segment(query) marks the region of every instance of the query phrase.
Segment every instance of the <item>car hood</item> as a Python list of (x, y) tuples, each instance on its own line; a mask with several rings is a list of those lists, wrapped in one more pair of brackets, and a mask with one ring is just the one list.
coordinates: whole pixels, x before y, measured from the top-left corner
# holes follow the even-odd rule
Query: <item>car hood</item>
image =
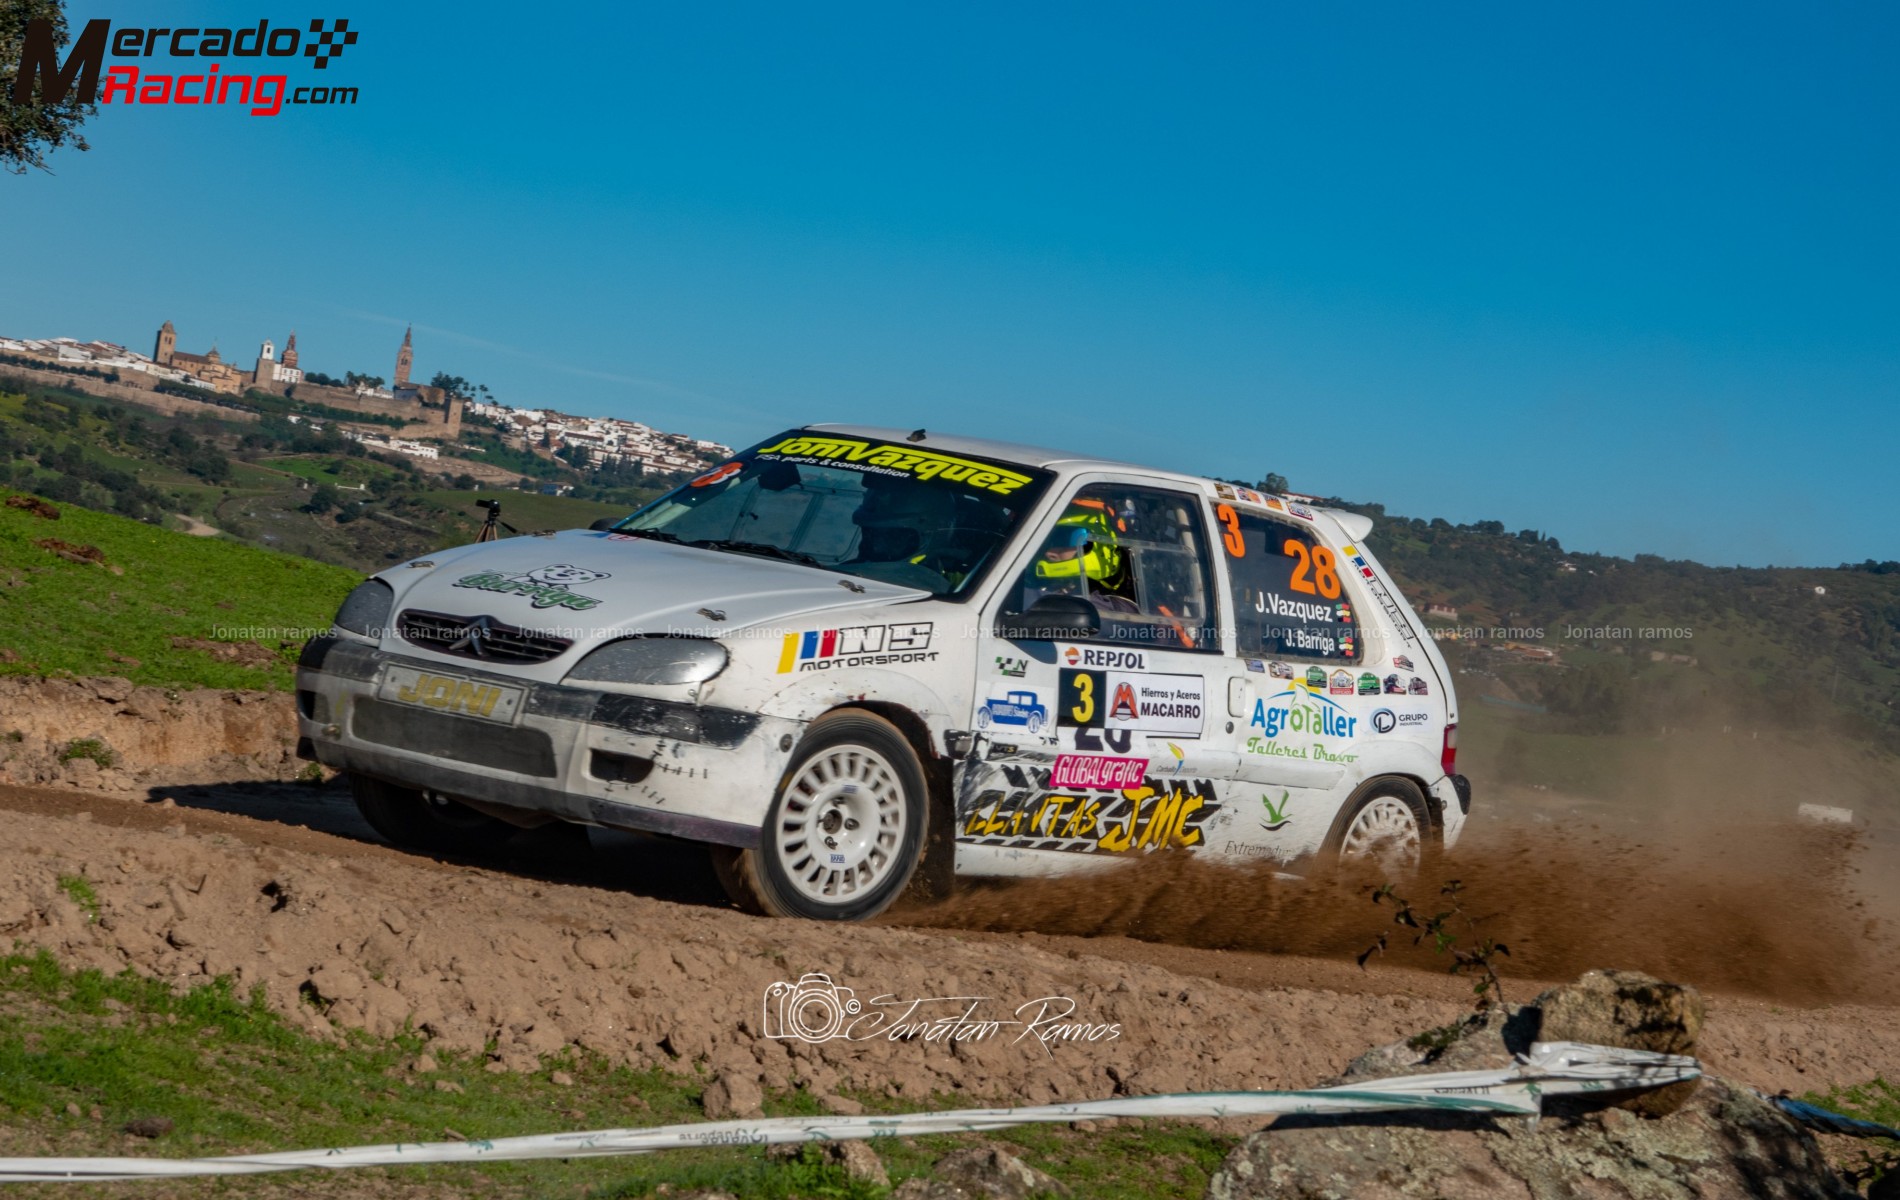
[(419, 609), (465, 617), (483, 615), (528, 629), (554, 629), (582, 644), (633, 634), (664, 634), (720, 637), (739, 629), (823, 611), (927, 599), (928, 592), (772, 559), (577, 529), (546, 536), (525, 536), (455, 548), (380, 575), (395, 589), (397, 609)]

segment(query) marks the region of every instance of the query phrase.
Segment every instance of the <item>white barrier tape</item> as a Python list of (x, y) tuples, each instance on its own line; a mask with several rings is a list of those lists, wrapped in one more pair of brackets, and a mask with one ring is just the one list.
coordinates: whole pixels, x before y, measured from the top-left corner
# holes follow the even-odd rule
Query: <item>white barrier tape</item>
[(0, 1159), (0, 1182), (108, 1181), (141, 1178), (253, 1174), (300, 1169), (593, 1157), (725, 1145), (755, 1145), (985, 1131), (1032, 1123), (1061, 1123), (1121, 1117), (1233, 1117), (1297, 1114), (1344, 1114), (1424, 1110), (1537, 1116), (1542, 1095), (1646, 1089), (1697, 1078), (1700, 1064), (1691, 1058), (1568, 1043), (1534, 1045), (1531, 1054), (1509, 1068), (1392, 1078), (1335, 1088), (1282, 1092), (1225, 1092), (1132, 1097), (1024, 1108), (960, 1110), (890, 1116), (758, 1119), (676, 1125), (640, 1130), (612, 1130), (438, 1143), (399, 1144), (196, 1159), (148, 1159), (121, 1157)]

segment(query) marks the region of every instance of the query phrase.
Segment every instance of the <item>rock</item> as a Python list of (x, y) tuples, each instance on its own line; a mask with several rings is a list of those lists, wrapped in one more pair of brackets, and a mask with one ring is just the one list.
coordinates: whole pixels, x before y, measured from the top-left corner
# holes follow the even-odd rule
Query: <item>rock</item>
[[(1235, 1149), (1208, 1185), (1208, 1200), (1569, 1200), (1680, 1200), (1740, 1196), (1772, 1200), (1847, 1200), (1855, 1194), (1829, 1166), (1813, 1136), (1753, 1093), (1706, 1074), (1701, 1080), (1670, 1087), (1670, 1104), (1619, 1103), (1613, 1094), (1552, 1097), (1539, 1121), (1449, 1113), (1282, 1117)], [(1696, 991), (1630, 972), (1596, 971), (1509, 1014), (1496, 1012), (1360, 1055), (1336, 1084), (1431, 1072), (1500, 1068), (1535, 1041), (1572, 1041), (1676, 1053), (1692, 1052), (1704, 1012)]]
[(621, 952), (612, 938), (604, 936), (591, 936), (578, 939), (575, 945), (576, 956), (587, 966), (597, 969), (606, 969), (612, 965)]
[(755, 1078), (737, 1069), (722, 1071), (706, 1087), (702, 1095), (702, 1106), (707, 1117), (716, 1120), (734, 1117), (762, 1117), (763, 1092)]
[(853, 1139), (825, 1144), (827, 1157), (842, 1165), (848, 1177), (870, 1183), (878, 1187), (890, 1187), (890, 1178), (879, 1156), (865, 1141)]
[(771, 1146), (767, 1152), (768, 1159), (777, 1162), (797, 1162), (811, 1151), (816, 1151), (821, 1161), (842, 1167), (849, 1178), (867, 1182), (881, 1188), (890, 1187), (889, 1176), (878, 1154), (864, 1140), (847, 1139), (820, 1143), (781, 1143)]
[(1209, 1182), (1208, 1200), (1553, 1200), (1686, 1200), (1744, 1196), (1770, 1200), (1849, 1200), (1857, 1194), (1833, 1173), (1813, 1137), (1752, 1093), (1710, 1077), (1681, 1110), (1661, 1119), (1646, 1119), (1615, 1107), (1573, 1117), (1544, 1117), (1533, 1129), (1526, 1120), (1445, 1116), (1285, 1117), (1241, 1143)]
[[(1547, 991), (1532, 1003), (1540, 1015), (1535, 1041), (1568, 1041), (1648, 1050), (1663, 1053), (1692, 1055), (1706, 1016), (1705, 1004), (1696, 988), (1665, 982), (1637, 972), (1596, 969), (1575, 982)], [(1696, 1088), (1689, 1083), (1642, 1093), (1625, 1104), (1634, 1111), (1660, 1117), (1683, 1105)]]
[(567, 1087), (573, 1087), (575, 1082), (571, 1074), (564, 1071), (556, 1070), (550, 1074), (550, 1082), (556, 1086)]
[(141, 1138), (156, 1139), (173, 1131), (174, 1124), (170, 1119), (160, 1116), (136, 1118), (126, 1123), (123, 1127), (124, 1132)]
[(1072, 1194), (1065, 1185), (996, 1147), (972, 1147), (954, 1152), (938, 1162), (928, 1176), (910, 1179), (891, 1193), (891, 1200), (1020, 1200), (1051, 1195), (1066, 1197)]

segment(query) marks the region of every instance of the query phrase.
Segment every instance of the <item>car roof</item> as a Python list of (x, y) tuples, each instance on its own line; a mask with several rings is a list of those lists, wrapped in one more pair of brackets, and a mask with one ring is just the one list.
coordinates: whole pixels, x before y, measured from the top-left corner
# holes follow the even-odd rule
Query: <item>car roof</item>
[[(924, 432), (926, 437), (915, 443), (909, 441), (912, 431), (891, 428), (841, 424), (819, 424), (805, 427), (811, 430), (877, 440), (950, 454), (964, 454), (1071, 473), (1099, 469), (1135, 472), (1166, 481), (1189, 485), (1205, 492), (1215, 490), (1220, 480), (1145, 465), (1011, 442)], [(1348, 542), (1365, 538), (1373, 526), (1373, 518), (1325, 507), (1315, 500), (1313, 506), (1339, 523)]]
[(922, 449), (951, 454), (967, 454), (1037, 467), (1070, 471), (1089, 468), (1132, 470), (1186, 482), (1209, 483), (1208, 479), (1140, 464), (1102, 458), (1026, 444), (927, 432), (923, 439), (914, 443), (908, 441), (912, 431), (890, 428), (840, 424), (825, 424), (806, 427), (814, 430), (880, 440), (900, 445), (910, 444)]

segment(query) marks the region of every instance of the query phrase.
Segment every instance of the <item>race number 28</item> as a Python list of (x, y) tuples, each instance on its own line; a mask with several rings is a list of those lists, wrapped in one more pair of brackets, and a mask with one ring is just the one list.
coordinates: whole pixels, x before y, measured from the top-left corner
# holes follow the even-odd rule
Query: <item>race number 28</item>
[(1283, 553), (1297, 561), (1289, 582), (1291, 590), (1309, 594), (1317, 594), (1329, 599), (1337, 599), (1342, 591), (1336, 568), (1336, 561), (1332, 552), (1324, 546), (1308, 547), (1305, 542), (1290, 537), (1284, 542)]

